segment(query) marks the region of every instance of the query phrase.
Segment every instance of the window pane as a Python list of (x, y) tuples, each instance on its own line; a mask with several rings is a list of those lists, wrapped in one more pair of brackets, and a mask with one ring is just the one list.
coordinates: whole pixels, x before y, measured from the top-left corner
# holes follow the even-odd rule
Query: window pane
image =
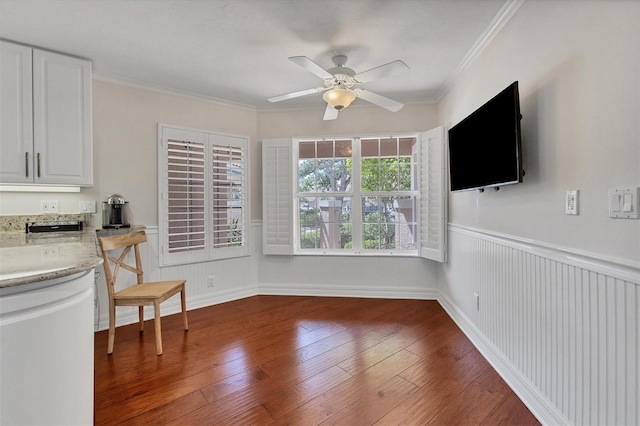
[(361, 157), (379, 157), (378, 139), (363, 139), (361, 142)]
[(320, 213), (319, 217), (321, 233), (321, 248), (328, 249), (343, 248), (343, 245), (341, 235), (341, 215), (343, 207), (350, 203), (345, 203), (343, 197), (321, 197), (319, 203), (319, 207)]
[(311, 141), (312, 142), (300, 142), (299, 145), (299, 159), (309, 159), (316, 158), (315, 149), (315, 142)]
[(300, 248), (342, 249), (351, 247), (352, 240), (351, 209), (351, 197), (300, 197), (299, 202), (299, 220)]
[(380, 249), (380, 224), (363, 224), (363, 239), (365, 249)]
[(300, 160), (298, 170), (299, 171), (298, 182), (299, 192), (316, 192), (316, 176), (317, 162), (314, 158), (313, 160)]
[(300, 248), (315, 248), (319, 247), (318, 230), (318, 219), (317, 198), (313, 197), (305, 197), (299, 199), (299, 218)]
[(362, 191), (377, 191), (380, 186), (380, 174), (379, 159), (375, 158), (375, 159), (362, 159), (361, 180), (361, 187)]
[(417, 143), (417, 139), (415, 138), (400, 138), (399, 141), (399, 155), (402, 156), (411, 156), (413, 151), (413, 146)]
[(380, 176), (380, 190), (389, 191), (398, 190), (398, 164), (397, 159), (393, 159), (381, 159)]
[(362, 197), (363, 229), (364, 249), (373, 249), (416, 250), (416, 240), (417, 220), (415, 212), (416, 199), (412, 196), (405, 196), (399, 197), (392, 196), (388, 197)]
[(352, 144), (351, 140), (343, 140), (339, 141), (335, 141), (335, 158), (348, 158), (352, 157)]
[[(303, 159), (300, 157), (298, 164), (298, 182), (299, 192), (343, 192), (351, 190), (352, 167), (351, 155), (352, 155), (351, 140), (331, 141), (303, 142), (299, 143), (301, 154), (303, 149), (306, 157), (313, 155), (313, 159)], [(316, 152), (318, 157), (315, 159)]]
[[(401, 162), (399, 169), (399, 185), (398, 189), (402, 191), (406, 191), (413, 190), (412, 174), (411, 173), (412, 169), (412, 165)], [(401, 158), (401, 161), (406, 159), (405, 158)]]
[(398, 157), (398, 153), (397, 138), (391, 138), (389, 139), (384, 139), (380, 140), (380, 157)]
[(318, 141), (317, 144), (317, 158), (333, 158), (334, 156), (333, 145), (333, 141)]

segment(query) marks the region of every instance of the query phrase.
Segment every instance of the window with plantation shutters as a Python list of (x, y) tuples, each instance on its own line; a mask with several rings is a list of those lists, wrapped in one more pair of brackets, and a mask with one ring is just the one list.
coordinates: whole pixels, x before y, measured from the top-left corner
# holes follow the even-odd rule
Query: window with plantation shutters
[(441, 262), (446, 261), (446, 210), (447, 204), (444, 129), (440, 127), (427, 132), (392, 136), (385, 135), (360, 137), (279, 139), (263, 140), (263, 254), (292, 255), (353, 255), (418, 256)]
[(248, 191), (248, 138), (168, 126), (159, 125), (159, 204), (160, 266), (166, 266), (242, 256), (247, 255)]

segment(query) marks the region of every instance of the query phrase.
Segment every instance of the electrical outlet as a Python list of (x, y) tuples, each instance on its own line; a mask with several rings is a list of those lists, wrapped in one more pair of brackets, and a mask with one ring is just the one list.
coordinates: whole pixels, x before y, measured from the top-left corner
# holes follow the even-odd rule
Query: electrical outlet
[(58, 213), (58, 200), (41, 200), (40, 203), (40, 211), (43, 213)]
[(208, 287), (212, 288), (215, 287), (215, 276), (211, 275), (213, 276), (208, 276)]

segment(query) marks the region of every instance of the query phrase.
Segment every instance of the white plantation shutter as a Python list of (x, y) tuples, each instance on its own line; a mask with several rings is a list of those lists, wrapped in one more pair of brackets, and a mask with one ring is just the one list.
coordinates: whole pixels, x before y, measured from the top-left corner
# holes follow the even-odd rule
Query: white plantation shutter
[(420, 256), (429, 259), (441, 262), (446, 262), (447, 203), (445, 150), (444, 141), (444, 130), (442, 126), (420, 134), (420, 185), (421, 197), (420, 208)]
[(159, 125), (159, 202), (160, 266), (183, 264), (246, 255), (248, 251), (246, 238), (248, 203), (248, 179), (247, 160), (248, 138), (213, 134), (206, 132)]
[(288, 255), (293, 254), (293, 201), (292, 188), (293, 176), (292, 157), (293, 141), (288, 139), (263, 140), (262, 154), (263, 188), (263, 254)]
[(247, 208), (248, 194), (246, 193), (248, 172), (248, 168), (246, 152), (247, 148), (245, 139), (230, 136), (210, 135), (211, 183), (212, 207), (211, 221), (213, 258), (220, 258), (217, 254), (216, 249), (225, 248), (239, 248), (246, 246), (247, 218)]
[(171, 139), (167, 139), (168, 187), (167, 193), (168, 209), (168, 253), (204, 250), (205, 244), (205, 147), (203, 143)]

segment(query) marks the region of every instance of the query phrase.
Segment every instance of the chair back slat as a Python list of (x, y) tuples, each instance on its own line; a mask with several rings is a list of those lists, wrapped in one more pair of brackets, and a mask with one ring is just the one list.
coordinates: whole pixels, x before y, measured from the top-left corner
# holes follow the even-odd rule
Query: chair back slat
[[(115, 285), (120, 268), (127, 270), (136, 274), (138, 284), (143, 283), (143, 275), (142, 264), (138, 244), (146, 242), (146, 235), (144, 231), (134, 233), (98, 238), (104, 261), (103, 264), (109, 297), (113, 297), (115, 290)], [(134, 267), (124, 262), (132, 247), (134, 248), (136, 266)], [(118, 258), (109, 253), (111, 250), (115, 250), (123, 247), (123, 250)], [(113, 270), (111, 270), (111, 263), (113, 263)]]

